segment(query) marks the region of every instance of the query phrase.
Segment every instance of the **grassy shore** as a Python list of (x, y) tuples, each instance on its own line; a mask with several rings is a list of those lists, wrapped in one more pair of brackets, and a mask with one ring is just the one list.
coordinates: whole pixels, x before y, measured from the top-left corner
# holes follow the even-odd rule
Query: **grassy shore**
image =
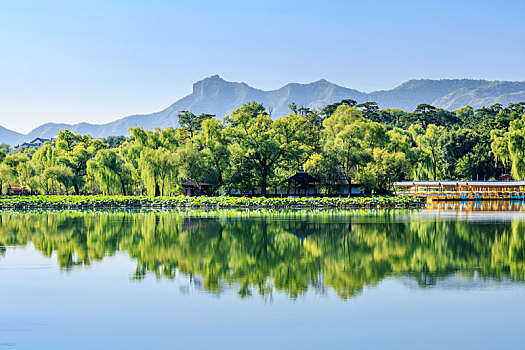
[(184, 196), (170, 197), (126, 196), (107, 196), (103, 195), (85, 196), (70, 195), (50, 196), (0, 196), (0, 208), (31, 208), (54, 209), (99, 208), (201, 208), (209, 207), (214, 208), (290, 208), (294, 207), (305, 208), (396, 208), (421, 207), (425, 204), (420, 199), (403, 196), (384, 196), (366, 197), (296, 198), (233, 197), (209, 197), (205, 196), (193, 197)]

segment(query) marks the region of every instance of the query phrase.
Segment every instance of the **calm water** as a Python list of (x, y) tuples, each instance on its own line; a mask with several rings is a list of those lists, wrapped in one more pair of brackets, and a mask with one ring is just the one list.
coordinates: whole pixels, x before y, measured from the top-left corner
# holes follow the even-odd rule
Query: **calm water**
[(0, 348), (27, 349), (270, 349), (393, 349), (525, 349), (525, 213), (522, 203), (500, 205), (455, 203), (414, 211), (207, 211), (118, 213), (83, 212), (61, 213), (0, 213)]

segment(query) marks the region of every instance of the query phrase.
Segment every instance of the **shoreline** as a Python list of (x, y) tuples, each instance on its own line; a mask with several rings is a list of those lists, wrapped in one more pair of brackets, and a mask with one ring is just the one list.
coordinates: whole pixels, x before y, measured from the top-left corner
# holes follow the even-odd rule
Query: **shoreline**
[(261, 208), (265, 209), (280, 208), (316, 209), (325, 208), (347, 208), (351, 209), (370, 208), (425, 208), (425, 201), (417, 198), (402, 196), (343, 197), (311, 197), (289, 198), (241, 197), (209, 197), (205, 196), (191, 197), (187, 196), (165, 197), (135, 196), (78, 195), (60, 195), (56, 196), (42, 195), (35, 196), (0, 196), (0, 209), (7, 209), (53, 209), (114, 208), (130, 209), (145, 208)]

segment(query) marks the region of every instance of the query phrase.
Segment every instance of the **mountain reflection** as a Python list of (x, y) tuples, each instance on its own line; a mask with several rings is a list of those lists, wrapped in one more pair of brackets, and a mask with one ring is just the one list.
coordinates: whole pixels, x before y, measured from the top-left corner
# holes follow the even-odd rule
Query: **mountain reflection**
[(31, 242), (42, 254), (49, 257), (55, 252), (61, 269), (69, 269), (90, 264), (122, 250), (138, 262), (133, 279), (139, 280), (150, 274), (169, 279), (182, 275), (201, 282), (204, 290), (215, 293), (232, 287), (242, 297), (258, 294), (265, 297), (275, 291), (281, 291), (294, 299), (310, 289), (331, 288), (344, 300), (360, 293), (364, 286), (376, 284), (388, 276), (404, 276), (415, 280), (420, 287), (429, 286), (448, 276), (458, 274), (467, 279), (477, 276), (493, 280), (520, 281), (525, 280), (525, 221), (518, 216), (505, 220), (460, 220), (400, 211), (352, 212), (327, 211), (315, 212), (289, 211), (267, 212), (205, 211), (201, 212), (97, 213), (0, 213), (0, 262), (6, 246), (24, 246)]

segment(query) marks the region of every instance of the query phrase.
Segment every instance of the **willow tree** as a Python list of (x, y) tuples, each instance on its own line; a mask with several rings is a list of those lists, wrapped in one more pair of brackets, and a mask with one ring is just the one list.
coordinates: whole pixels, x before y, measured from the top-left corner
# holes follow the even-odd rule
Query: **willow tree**
[(159, 147), (158, 149), (145, 148), (142, 151), (138, 162), (141, 176), (148, 193), (155, 196), (166, 195), (170, 193), (175, 188), (174, 184), (176, 183), (176, 159), (174, 153), (163, 147)]
[(1, 164), (0, 165), (0, 194), (4, 193), (3, 192), (3, 186), (6, 185), (8, 186), (13, 183), (15, 177), (11, 168), (7, 165), (3, 163)]
[(228, 149), (229, 140), (224, 130), (224, 126), (218, 119), (212, 118), (202, 121), (202, 129), (198, 135), (197, 142), (202, 148), (200, 155), (204, 158), (206, 162), (217, 174), (217, 187), (221, 187), (224, 183), (224, 174), (228, 166), (230, 153)]
[(163, 130), (157, 128), (153, 131), (145, 130), (141, 128), (134, 128), (130, 129), (132, 134), (130, 140), (122, 145), (121, 152), (124, 158), (137, 169), (137, 173), (148, 193), (155, 196), (166, 195), (174, 189), (177, 181), (176, 174), (175, 152), (180, 144), (177, 133), (171, 126)]
[(491, 151), (493, 154), (496, 162), (500, 162), (503, 166), (504, 170), (507, 168), (511, 161), (510, 156), (509, 149), (509, 145), (508, 134), (504, 130), (496, 129), (491, 131), (490, 135), (491, 139)]
[(416, 142), (422, 151), (427, 155), (430, 162), (431, 168), (432, 180), (436, 181), (438, 178), (438, 171), (442, 163), (443, 154), (444, 138), (446, 131), (444, 127), (431, 124), (429, 124), (424, 134), (417, 136)]
[[(43, 174), (44, 179), (48, 180), (47, 183), (51, 183), (51, 190), (55, 191), (55, 190), (61, 186), (54, 187), (57, 185), (62, 185), (65, 193), (69, 195), (69, 190), (74, 184), (75, 175), (71, 169), (63, 164), (58, 165), (46, 168)], [(50, 189), (47, 189), (48, 194)]]
[(18, 181), (19, 174), (18, 171), (19, 166), (24, 163), (29, 163), (30, 159), (28, 155), (24, 153), (10, 153), (4, 158), (3, 163), (6, 165), (10, 168), (13, 174), (15, 182), (16, 181)]
[(339, 166), (341, 172), (348, 185), (349, 197), (351, 194), (352, 180), (356, 177), (359, 167), (364, 166), (373, 159), (372, 155), (374, 148), (381, 148), (386, 146), (388, 139), (385, 127), (378, 123), (369, 121), (364, 119), (361, 111), (354, 107), (344, 106), (340, 106), (330, 117), (324, 120), (324, 137), (325, 141), (324, 150), (325, 157), (334, 160)]
[(508, 133), (506, 135), (508, 142), (509, 157), (512, 163), (512, 175), (518, 180), (525, 180), (525, 113), (521, 119), (516, 120), (511, 122)]
[(94, 139), (89, 135), (83, 135), (75, 134), (68, 130), (59, 131), (59, 134), (55, 142), (56, 146), (56, 163), (69, 167), (72, 171), (74, 176), (73, 181), (73, 185), (75, 193), (79, 193), (85, 183), (87, 171), (87, 162), (96, 155), (98, 151), (106, 147), (106, 145), (100, 140)]
[(116, 151), (112, 149), (98, 151), (96, 157), (87, 162), (87, 174), (96, 180), (104, 194), (108, 194), (121, 193), (125, 195), (129, 194), (132, 181), (132, 170), (130, 165), (126, 163)]

